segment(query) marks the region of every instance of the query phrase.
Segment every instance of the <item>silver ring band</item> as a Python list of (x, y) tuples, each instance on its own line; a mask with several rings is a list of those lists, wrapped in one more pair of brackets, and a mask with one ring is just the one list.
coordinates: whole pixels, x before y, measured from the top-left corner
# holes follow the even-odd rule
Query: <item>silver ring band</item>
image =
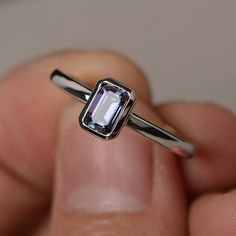
[[(124, 123), (130, 127), (137, 132), (141, 134), (151, 140), (158, 143), (164, 147), (170, 149), (174, 153), (181, 156), (187, 157), (191, 157), (194, 153), (195, 150), (193, 145), (181, 139), (176, 137), (168, 132), (153, 124), (134, 113), (129, 113), (127, 112)], [(83, 103), (87, 104), (91, 98), (93, 91), (89, 88), (81, 83), (75, 78), (67, 74), (65, 74), (58, 70), (55, 70), (50, 77), (52, 82), (73, 97)], [(121, 86), (120, 83), (116, 86)]]

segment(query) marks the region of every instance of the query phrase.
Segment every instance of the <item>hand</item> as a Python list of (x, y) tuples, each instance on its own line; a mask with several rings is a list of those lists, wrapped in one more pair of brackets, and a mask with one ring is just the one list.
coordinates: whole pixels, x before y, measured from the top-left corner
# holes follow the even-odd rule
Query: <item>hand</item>
[[(150, 98), (150, 92), (144, 75), (134, 64), (124, 57), (106, 52), (62, 52), (38, 59), (20, 67), (7, 75), (0, 83), (0, 235), (5, 236), (11, 235), (40, 236), (109, 235), (136, 236), (188, 236), (236, 236), (236, 191), (232, 190), (236, 185), (236, 117), (224, 109), (212, 104), (191, 102), (173, 102), (152, 108)], [(78, 124), (78, 115), (84, 105), (72, 99), (50, 83), (49, 74), (56, 68), (73, 74), (92, 87), (97, 80), (109, 76), (118, 79), (134, 89), (138, 97), (138, 113), (160, 125), (170, 125), (197, 146), (197, 154), (191, 161), (172, 156), (170, 152), (151, 142), (128, 128), (124, 128), (119, 137), (112, 141), (102, 141), (81, 129)], [(155, 88), (156, 93), (161, 88)]]

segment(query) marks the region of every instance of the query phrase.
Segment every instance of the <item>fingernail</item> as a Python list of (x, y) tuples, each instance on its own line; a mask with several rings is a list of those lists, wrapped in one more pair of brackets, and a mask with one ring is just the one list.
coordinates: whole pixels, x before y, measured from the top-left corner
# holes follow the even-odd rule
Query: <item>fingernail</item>
[(90, 212), (102, 212), (125, 211), (131, 212), (144, 210), (150, 204), (152, 176), (152, 156), (151, 143), (141, 136), (130, 129), (124, 127), (119, 136), (113, 140), (105, 141), (99, 139), (86, 131), (81, 129), (77, 121), (81, 106), (76, 104), (67, 109), (62, 120), (58, 153), (59, 157), (59, 171), (62, 179), (61, 192), (63, 196), (64, 206), (67, 211), (80, 210), (84, 210)]

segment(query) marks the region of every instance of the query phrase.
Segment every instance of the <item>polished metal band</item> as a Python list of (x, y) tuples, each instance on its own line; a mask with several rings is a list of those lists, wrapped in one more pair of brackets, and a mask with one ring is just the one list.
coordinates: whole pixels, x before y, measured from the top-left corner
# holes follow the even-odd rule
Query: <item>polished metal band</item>
[[(169, 149), (174, 153), (186, 157), (191, 157), (194, 153), (194, 147), (193, 145), (178, 138), (168, 132), (153, 124), (134, 113), (131, 113), (127, 121), (127, 125), (139, 133), (155, 142), (156, 142), (165, 147)], [(72, 76), (63, 73), (57, 70), (56, 70), (51, 74), (51, 79), (54, 84), (61, 88), (74, 98), (84, 103), (86, 103), (91, 95), (92, 91), (91, 89), (84, 85)]]

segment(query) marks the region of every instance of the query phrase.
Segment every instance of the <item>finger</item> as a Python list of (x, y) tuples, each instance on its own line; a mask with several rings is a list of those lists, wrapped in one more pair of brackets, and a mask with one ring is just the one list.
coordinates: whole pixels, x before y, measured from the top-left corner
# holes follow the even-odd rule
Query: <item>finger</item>
[(232, 190), (226, 193), (213, 193), (204, 195), (195, 201), (192, 206), (190, 210), (190, 226), (191, 236), (223, 236), (221, 235), (230, 236), (236, 236), (236, 191)]
[(236, 153), (236, 147), (235, 143), (236, 137), (236, 119), (234, 115), (228, 111), (216, 105), (200, 103), (170, 103), (159, 107), (158, 111), (163, 120), (172, 126), (181, 133), (192, 141), (197, 146), (197, 153), (191, 160), (182, 162), (183, 172), (190, 194), (195, 195), (206, 191), (227, 189), (233, 187), (236, 183), (236, 170), (235, 172), (236, 161), (235, 157)]
[[(131, 87), (139, 83), (139, 77), (143, 75), (137, 70), (135, 66), (129, 66), (128, 71), (125, 63), (129, 60), (120, 56), (116, 56), (111, 53), (99, 52), (89, 53), (83, 52), (65, 52), (47, 56), (20, 67), (8, 75), (1, 81), (0, 90), (0, 163), (1, 168), (0, 181), (1, 190), (0, 213), (0, 235), (11, 235), (15, 233), (21, 234), (20, 229), (24, 228), (29, 231), (29, 226), (36, 222), (35, 216), (43, 214), (49, 203), (52, 184), (52, 176), (55, 147), (57, 133), (58, 119), (63, 106), (70, 98), (62, 93), (49, 82), (49, 75), (56, 67), (76, 75), (85, 76), (90, 78), (90, 83), (99, 77), (106, 77), (112, 73), (116, 77), (126, 80)], [(143, 89), (138, 93), (148, 101), (149, 99), (145, 87), (147, 83), (142, 83)]]
[[(0, 196), (0, 205), (1, 209), (0, 216), (0, 235), (8, 236), (9, 235), (16, 235), (17, 232), (19, 235), (23, 235), (26, 233), (31, 235), (31, 233), (35, 228), (40, 221), (40, 218), (44, 216), (48, 211), (48, 199), (43, 192), (31, 185), (26, 181), (14, 174), (6, 168), (1, 165), (0, 168), (0, 187), (1, 191)], [(33, 215), (35, 217), (32, 219)], [(28, 221), (28, 224), (25, 223)]]
[[(167, 235), (186, 235), (186, 206), (181, 181), (175, 160), (156, 144), (152, 153), (152, 144), (141, 136), (129, 129), (124, 128), (115, 140), (104, 142), (81, 129), (78, 125), (77, 118), (83, 106), (79, 103), (73, 103), (67, 106), (62, 116), (57, 153), (58, 157), (55, 197), (53, 213), (52, 235), (138, 235)], [(155, 114), (148, 106), (139, 100), (140, 106), (138, 112), (150, 120), (160, 123)], [(143, 88), (142, 81), (133, 87), (137, 93)], [(152, 170), (154, 168), (154, 177)], [(152, 159), (154, 156), (154, 164)]]
[[(51, 55), (20, 68), (9, 75), (2, 83), (0, 88), (1, 104), (1, 120), (0, 139), (2, 148), (0, 153), (1, 159), (9, 168), (19, 168), (17, 173), (28, 178), (28, 174), (32, 182), (43, 181), (44, 188), (49, 183), (46, 171), (51, 173), (51, 164), (45, 167), (42, 157), (51, 162), (54, 151), (57, 125), (55, 121), (58, 117), (63, 106), (70, 98), (52, 86), (48, 78), (50, 74), (56, 67), (60, 67), (64, 71), (72, 71), (74, 75), (83, 78), (85, 75), (90, 78), (88, 82), (91, 86), (98, 78), (108, 77), (113, 71), (113, 76), (125, 81), (132, 87), (140, 82), (138, 78), (143, 76), (135, 66), (131, 66), (127, 72), (126, 59), (120, 56), (115, 56), (111, 53), (91, 53), (82, 53), (70, 52), (57, 55)], [(139, 93), (147, 102), (150, 99), (147, 91), (147, 83), (143, 83)], [(41, 173), (43, 168), (45, 179), (37, 178)], [(18, 160), (23, 162), (20, 166), (14, 165)], [(25, 168), (30, 162), (31, 168)], [(134, 79), (131, 75), (136, 76)], [(112, 63), (113, 67), (109, 67)], [(37, 185), (42, 185), (38, 182)]]

